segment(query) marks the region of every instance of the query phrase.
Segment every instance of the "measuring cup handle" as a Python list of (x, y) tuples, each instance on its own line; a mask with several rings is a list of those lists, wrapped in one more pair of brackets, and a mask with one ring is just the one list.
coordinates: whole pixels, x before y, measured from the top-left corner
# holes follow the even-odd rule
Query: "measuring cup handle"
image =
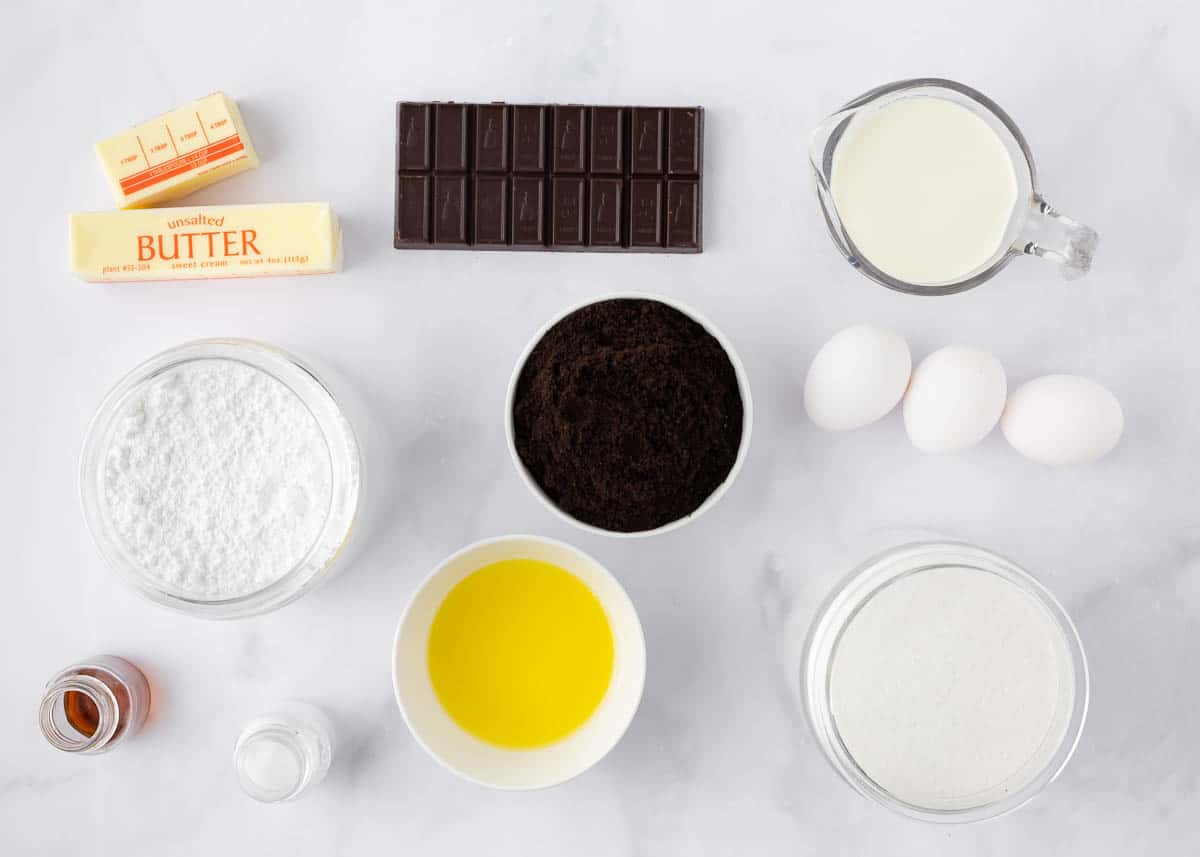
[(1021, 247), (1022, 252), (1057, 263), (1064, 279), (1073, 280), (1083, 276), (1090, 270), (1099, 239), (1098, 233), (1091, 228), (1059, 212), (1044, 199), (1035, 195), (1031, 202), (1033, 210), (1027, 220)]

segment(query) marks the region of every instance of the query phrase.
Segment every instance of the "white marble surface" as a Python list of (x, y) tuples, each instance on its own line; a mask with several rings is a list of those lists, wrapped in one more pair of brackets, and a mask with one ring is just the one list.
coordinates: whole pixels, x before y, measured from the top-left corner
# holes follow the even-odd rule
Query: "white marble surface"
[[(6, 389), (0, 431), (0, 517), (7, 553), (0, 621), (0, 854), (555, 855), (1183, 855), (1200, 851), (1197, 655), (1200, 650), (1200, 356), (1197, 351), (1200, 205), (1199, 13), (1187, 2), (939, 3), (581, 2), (343, 3), (8, 3), (1, 32), (4, 206), (0, 211), (0, 348)], [(187, 339), (215, 335), (256, 336), (330, 367), (362, 396), (382, 441), (369, 451), (375, 519), (359, 559), (324, 588), (275, 615), (223, 625), (188, 619), (144, 603), (103, 567), (77, 511), (76, 458), (90, 414), (109, 385), (142, 358)], [(995, 823), (946, 830), (899, 819), (853, 794), (824, 763), (795, 705), (794, 641), (835, 579), (870, 550), (918, 530), (954, 535), (1011, 555), (1049, 584), (1075, 617), (1091, 658), (1094, 706), (1074, 763), (1034, 805)], [(456, 779), (425, 756), (408, 734), (390, 694), (388, 649), (399, 612), (418, 581), (437, 560), (469, 541), (516, 530), (567, 538), (609, 565), (632, 593), (646, 628), (650, 668), (643, 706), (624, 742), (594, 770), (562, 788), (531, 794), (494, 794)], [(546, 512), (518, 481), (505, 452), (500, 408), (512, 361), (536, 326), (569, 302), (628, 286), (674, 295), (711, 316), (738, 345), (751, 377), (757, 411), (752, 451), (739, 483), (701, 523), (653, 541), (616, 542), (575, 532)], [(696, 257), (394, 252), (390, 246), (394, 101), (397, 97), (701, 104), (707, 106), (706, 252)], [(1032, 142), (1047, 197), (1103, 235), (1094, 274), (1067, 286), (1050, 266), (1019, 259), (999, 280), (964, 296), (926, 300), (889, 293), (846, 267), (825, 235), (801, 154), (809, 128), (836, 105), (877, 83), (927, 73), (974, 83), (1011, 112)], [(345, 219), (348, 268), (340, 277), (105, 287), (78, 283), (66, 274), (66, 212), (112, 206), (90, 147), (95, 139), (219, 87), (239, 97), (263, 166), (195, 196), (204, 203), (329, 199)], [(815, 348), (840, 326), (869, 319), (906, 332), (918, 356), (953, 341), (993, 348), (1015, 382), (1050, 371), (1094, 375), (1120, 395), (1129, 426), (1119, 450), (1098, 465), (1055, 472), (1022, 460), (997, 433), (971, 453), (932, 459), (909, 448), (897, 415), (852, 436), (823, 435), (803, 416), (800, 379)], [(75, 758), (50, 750), (35, 730), (40, 685), (61, 665), (106, 650), (140, 661), (154, 678), (157, 708), (144, 736), (104, 758)], [(295, 695), (325, 706), (342, 737), (329, 781), (296, 805), (261, 807), (238, 793), (229, 756), (241, 723), (274, 700)]]

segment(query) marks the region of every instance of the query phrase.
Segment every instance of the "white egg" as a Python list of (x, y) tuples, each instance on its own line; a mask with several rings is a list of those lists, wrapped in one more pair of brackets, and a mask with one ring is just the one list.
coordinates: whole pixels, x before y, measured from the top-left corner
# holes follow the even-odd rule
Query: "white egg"
[(862, 427), (885, 416), (902, 399), (911, 371), (911, 355), (906, 341), (892, 331), (863, 323), (841, 330), (822, 346), (810, 365), (805, 382), (804, 401), (807, 413), (817, 426), (830, 431), (843, 431)]
[(976, 445), (994, 428), (1004, 408), (1007, 389), (1005, 372), (998, 360), (990, 352), (967, 346), (956, 345), (943, 348), (927, 356), (913, 372), (903, 409), (905, 426), (910, 439), (917, 448), (927, 452), (946, 452), (964, 449)]
[(1009, 443), (1024, 456), (1040, 463), (1059, 466), (1094, 461), (1111, 451), (1120, 439), (1124, 425), (1123, 413), (1117, 398), (1107, 389), (1089, 378), (1067, 375), (1050, 375), (1033, 379), (1015, 390), (1008, 402), (1001, 421), (1001, 428)]

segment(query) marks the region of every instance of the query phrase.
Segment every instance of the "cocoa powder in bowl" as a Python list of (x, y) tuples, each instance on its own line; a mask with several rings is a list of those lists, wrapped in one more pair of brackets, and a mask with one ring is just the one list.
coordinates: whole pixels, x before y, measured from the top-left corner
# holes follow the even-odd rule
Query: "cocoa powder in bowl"
[(734, 367), (721, 344), (700, 324), (665, 303), (649, 299), (614, 299), (591, 304), (568, 315), (550, 328), (530, 353), (520, 373), (514, 394), (512, 420), (516, 453), (535, 482), (558, 508), (581, 522), (610, 531), (635, 532), (655, 529), (691, 514), (723, 483), (736, 462), (743, 431), (743, 404)]

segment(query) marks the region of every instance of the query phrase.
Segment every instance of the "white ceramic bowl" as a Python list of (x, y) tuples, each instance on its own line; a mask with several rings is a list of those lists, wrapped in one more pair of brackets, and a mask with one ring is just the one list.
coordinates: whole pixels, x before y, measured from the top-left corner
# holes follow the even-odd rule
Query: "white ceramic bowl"
[[(617, 580), (593, 558), (566, 544), (537, 536), (511, 535), (481, 541), (460, 550), (439, 564), (416, 590), (400, 620), (393, 647), (392, 670), (395, 698), (415, 739), (436, 760), (461, 777), (484, 786), (507, 790), (525, 790), (553, 786), (575, 777), (601, 760), (618, 742), (633, 719), (641, 699), (645, 675), (645, 642), (635, 607)], [(428, 671), (428, 642), (434, 617), (449, 591), (469, 574), (490, 563), (521, 558), (549, 562), (577, 576), (600, 600), (613, 633), (614, 665), (609, 687), (596, 710), (584, 724), (562, 740), (548, 746), (525, 750), (501, 748), (482, 741), (462, 729), (446, 712), (435, 693)]]
[[(517, 360), (509, 382), (505, 403), (505, 430), (508, 449), (516, 470), (531, 492), (549, 509), (560, 518), (589, 533), (619, 538), (638, 538), (662, 534), (678, 529), (695, 520), (718, 503), (740, 473), (748, 451), (752, 428), (752, 401), (748, 377), (743, 363), (730, 340), (709, 320), (688, 306), (665, 296), (635, 292), (619, 292), (585, 300), (568, 308), (548, 321), (535, 333)], [(525, 466), (517, 452), (513, 422), (513, 407), (519, 378), (527, 360), (534, 349), (552, 327), (574, 312), (593, 304), (617, 299), (648, 300), (662, 303), (682, 313), (703, 327), (721, 346), (733, 366), (743, 407), (742, 434), (735, 462), (723, 482), (691, 513), (659, 527), (647, 530), (627, 532), (604, 529), (580, 520), (562, 510), (541, 488)]]

